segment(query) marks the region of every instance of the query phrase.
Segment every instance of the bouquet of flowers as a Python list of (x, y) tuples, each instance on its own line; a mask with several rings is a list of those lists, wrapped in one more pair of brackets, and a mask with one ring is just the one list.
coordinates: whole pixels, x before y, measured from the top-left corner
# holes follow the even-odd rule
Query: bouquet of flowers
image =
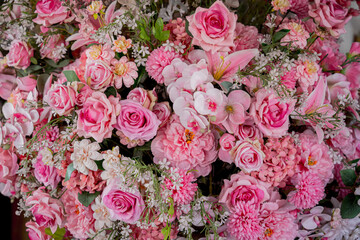
[(10, 0), (0, 3), (0, 92), (2, 111), (0, 126), (0, 192), (18, 202), (18, 213), (30, 218), (26, 225), (30, 240), (65, 239), (240, 239), (285, 239), (360, 239), (360, 118), (359, 114), (360, 62), (360, 43), (354, 42), (348, 54), (339, 52), (339, 39), (347, 22), (360, 13), (350, 0), (244, 0), (240, 1), (124, 0), (91, 1), (87, 0)]

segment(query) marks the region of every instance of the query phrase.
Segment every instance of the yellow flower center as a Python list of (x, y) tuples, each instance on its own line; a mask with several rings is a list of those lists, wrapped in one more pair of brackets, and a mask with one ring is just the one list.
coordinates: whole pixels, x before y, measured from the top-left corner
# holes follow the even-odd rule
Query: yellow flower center
[(309, 166), (313, 166), (313, 165), (317, 164), (317, 161), (311, 157), (311, 154), (308, 158), (308, 164)]
[(231, 113), (235, 112), (234, 111), (233, 107), (231, 105), (227, 105), (225, 108), (226, 112)]
[(216, 69), (213, 75), (214, 79), (219, 80), (220, 80), (226, 70), (230, 65), (231, 64), (230, 62), (226, 65), (225, 66), (225, 61), (223, 56), (220, 56), (221, 62), (220, 66)]
[(115, 63), (114, 73), (117, 75), (122, 76), (126, 74), (128, 70), (128, 68), (127, 64), (121, 63), (117, 63), (116, 65)]
[(306, 65), (307, 72), (310, 74), (313, 74), (317, 72), (318, 70), (315, 63), (313, 62), (308, 62), (307, 60)]
[(274, 231), (270, 228), (269, 228), (265, 230), (264, 235), (268, 237), (272, 236), (273, 232)]
[(102, 46), (100, 45), (94, 45), (90, 47), (90, 49), (89, 54), (92, 60), (94, 60), (98, 59), (102, 52)]
[(194, 133), (191, 131), (187, 129), (185, 131), (185, 136), (187, 144), (190, 144), (192, 141), (194, 137)]

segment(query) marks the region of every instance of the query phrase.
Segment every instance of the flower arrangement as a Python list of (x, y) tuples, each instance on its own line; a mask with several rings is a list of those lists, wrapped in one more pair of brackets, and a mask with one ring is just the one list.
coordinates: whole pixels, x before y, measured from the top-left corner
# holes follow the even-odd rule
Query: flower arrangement
[(360, 43), (354, 42), (348, 54), (339, 52), (339, 39), (347, 22), (360, 11), (351, 7), (351, 0), (254, 0), (234, 1), (130, 0), (108, 1), (70, 0), (40, 0), (36, 1), (9, 0), (0, 4), (0, 95), (2, 99), (2, 119), (0, 123), (0, 192), (18, 202), (18, 213), (30, 218), (26, 225), (30, 239), (238, 239), (335, 239), (360, 239), (360, 233), (360, 119), (359, 115), (360, 61)]

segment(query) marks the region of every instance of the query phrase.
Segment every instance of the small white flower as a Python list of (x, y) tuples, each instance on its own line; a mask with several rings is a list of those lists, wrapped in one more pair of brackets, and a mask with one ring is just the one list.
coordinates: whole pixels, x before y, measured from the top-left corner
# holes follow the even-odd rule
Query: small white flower
[(53, 155), (52, 151), (48, 148), (44, 148), (39, 151), (39, 155), (43, 156), (42, 157), (42, 160), (45, 165), (53, 166), (54, 162), (53, 159)]
[(89, 173), (89, 170), (96, 171), (98, 170), (97, 164), (94, 162), (102, 159), (102, 154), (98, 152), (100, 149), (100, 145), (96, 142), (90, 143), (92, 142), (88, 139), (84, 139), (81, 141), (76, 141), (74, 144), (74, 151), (71, 156), (71, 160), (73, 161), (74, 168), (80, 172), (86, 175)]

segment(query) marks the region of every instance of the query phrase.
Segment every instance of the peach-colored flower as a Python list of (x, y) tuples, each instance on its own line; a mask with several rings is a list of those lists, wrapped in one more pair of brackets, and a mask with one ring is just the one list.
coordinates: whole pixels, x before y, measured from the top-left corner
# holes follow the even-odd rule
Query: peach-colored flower
[(120, 89), (122, 86), (122, 82), (128, 88), (132, 86), (134, 84), (134, 80), (138, 77), (137, 69), (138, 71), (138, 69), (135, 63), (128, 60), (127, 56), (123, 56), (119, 61), (115, 59), (111, 62), (114, 74), (114, 84), (117, 89)]
[(113, 43), (114, 46), (111, 48), (115, 51), (119, 53), (124, 53), (125, 55), (130, 47), (131, 49), (132, 44), (132, 40), (131, 39), (127, 39), (123, 36), (118, 36), (117, 40), (114, 40)]

